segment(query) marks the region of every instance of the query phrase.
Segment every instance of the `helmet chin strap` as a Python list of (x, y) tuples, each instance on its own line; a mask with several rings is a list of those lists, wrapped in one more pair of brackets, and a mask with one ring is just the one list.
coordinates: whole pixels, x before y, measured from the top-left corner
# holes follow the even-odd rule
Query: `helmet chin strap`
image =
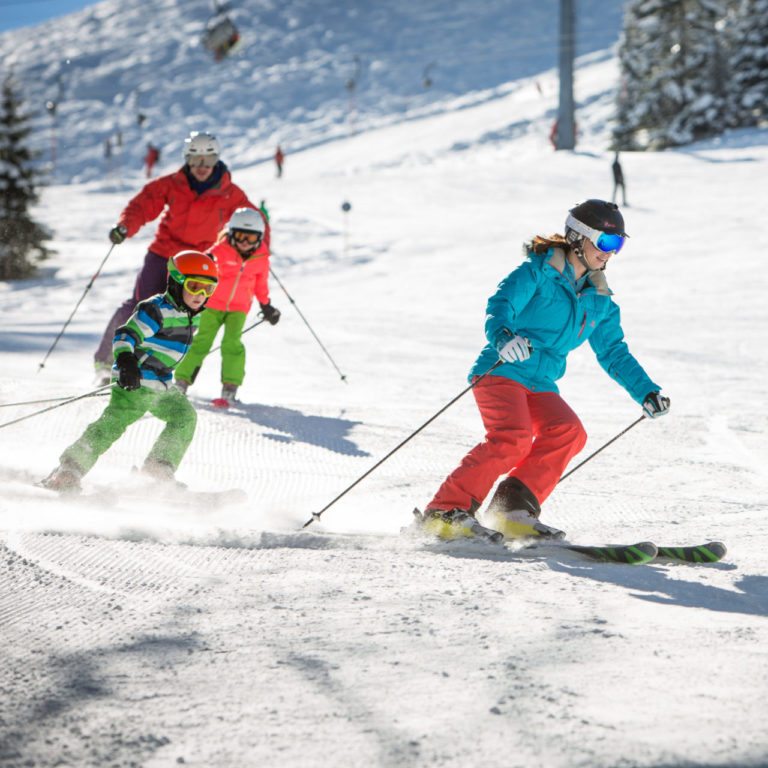
[(572, 249), (581, 263), (586, 268), (586, 274), (588, 275), (597, 271), (604, 271), (607, 265), (607, 261), (600, 269), (596, 270), (591, 268), (588, 263), (584, 251), (584, 241), (587, 239), (586, 236), (578, 236), (570, 240)]
[(584, 238), (582, 237), (577, 244), (574, 245), (574, 250), (578, 258), (582, 265), (586, 268), (587, 272), (591, 272), (592, 271), (587, 261), (586, 256), (584, 252)]
[(574, 230), (569, 230), (566, 236), (566, 238), (570, 245), (571, 249), (576, 255), (582, 266), (584, 266), (588, 273), (592, 271), (587, 262), (583, 247), (585, 236), (581, 235)]

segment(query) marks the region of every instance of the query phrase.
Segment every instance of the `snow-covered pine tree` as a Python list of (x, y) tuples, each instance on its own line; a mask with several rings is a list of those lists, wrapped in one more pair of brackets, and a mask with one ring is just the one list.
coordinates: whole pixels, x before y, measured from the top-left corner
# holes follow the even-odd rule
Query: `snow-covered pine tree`
[(679, 48), (675, 50), (673, 77), (683, 90), (683, 97), (680, 110), (664, 133), (668, 145), (682, 145), (698, 139), (720, 134), (726, 128), (727, 94), (727, 65), (720, 28), (727, 13), (725, 0), (680, 0), (675, 19), (678, 25)]
[(741, 0), (737, 7), (733, 20), (728, 29), (731, 42), (729, 60), (731, 76), (730, 81), (728, 124), (733, 127), (763, 125), (768, 124), (768, 0)]
[(31, 130), (28, 126), (28, 116), (21, 113), (21, 102), (16, 93), (12, 79), (8, 75), (3, 83), (0, 95), (0, 281), (33, 276), (37, 270), (37, 263), (53, 253), (43, 244), (51, 235), (45, 227), (35, 222), (30, 216), (29, 207), (38, 200), (39, 174), (33, 164), (33, 156), (25, 142)]
[(726, 14), (726, 0), (630, 0), (625, 11), (625, 21), (619, 49), (621, 84), (617, 101), (617, 118), (614, 133), (614, 146), (620, 149), (661, 148), (689, 143), (694, 140), (722, 132), (725, 126), (727, 72), (718, 26)]
[(630, 0), (625, 8), (623, 29), (619, 43), (620, 83), (617, 99), (617, 112), (614, 130), (614, 148), (622, 150), (645, 149), (649, 143), (649, 131), (658, 119), (656, 114), (660, 105), (655, 96), (660, 90), (659, 80), (665, 69), (671, 43), (667, 38), (667, 31), (664, 26), (662, 12), (669, 0)]

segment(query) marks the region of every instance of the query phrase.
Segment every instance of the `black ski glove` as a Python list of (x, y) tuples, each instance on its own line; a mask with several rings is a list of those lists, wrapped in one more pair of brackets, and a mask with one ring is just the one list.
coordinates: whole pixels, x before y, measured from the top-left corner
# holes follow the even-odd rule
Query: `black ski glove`
[(119, 354), (116, 360), (116, 364), (119, 371), (118, 385), (122, 388), (129, 391), (139, 389), (141, 385), (141, 377), (138, 360), (132, 352), (125, 351)]
[(114, 244), (120, 244), (124, 242), (126, 238), (127, 234), (127, 229), (124, 225), (120, 224), (112, 228), (109, 233), (109, 237), (110, 241)]
[(264, 304), (260, 304), (261, 311), (265, 320), (267, 320), (271, 325), (275, 325), (278, 323), (282, 313), (270, 303)]
[(653, 419), (667, 414), (670, 407), (670, 399), (660, 394), (660, 392), (650, 392), (645, 398), (643, 402), (643, 409), (646, 416)]

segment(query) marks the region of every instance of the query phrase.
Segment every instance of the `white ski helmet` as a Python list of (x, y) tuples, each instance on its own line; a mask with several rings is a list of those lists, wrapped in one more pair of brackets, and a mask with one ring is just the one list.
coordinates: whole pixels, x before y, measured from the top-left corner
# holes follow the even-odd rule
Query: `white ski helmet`
[(230, 236), (235, 231), (240, 231), (257, 233), (263, 235), (265, 230), (265, 225), (263, 216), (259, 211), (251, 208), (242, 207), (236, 210), (232, 215), (227, 226), (227, 231)]
[(189, 136), (184, 141), (183, 158), (186, 163), (191, 157), (208, 156), (212, 155), (218, 158), (220, 155), (220, 146), (218, 141), (215, 136), (209, 133), (205, 132), (192, 131)]

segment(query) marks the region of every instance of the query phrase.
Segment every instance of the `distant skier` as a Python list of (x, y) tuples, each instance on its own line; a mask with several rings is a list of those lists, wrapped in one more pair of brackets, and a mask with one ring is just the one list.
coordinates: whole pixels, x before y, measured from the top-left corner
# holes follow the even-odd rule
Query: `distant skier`
[[(549, 140), (554, 150), (558, 150), (560, 145), (559, 126), (559, 121), (557, 118), (552, 124), (549, 135)], [(574, 136), (573, 134), (574, 142), (578, 137), (578, 126), (574, 121), (573, 128)]]
[(424, 528), (441, 536), (472, 535), (476, 512), (500, 476), (504, 475), (485, 515), (494, 528), (508, 537), (532, 536), (561, 537), (562, 532), (538, 522), (542, 504), (554, 489), (569, 461), (584, 447), (587, 435), (578, 417), (559, 395), (556, 381), (564, 375), (568, 353), (588, 340), (601, 366), (640, 404), (650, 419), (667, 414), (671, 402), (630, 353), (624, 340), (617, 307), (603, 273), (611, 257), (620, 251), (626, 239), (623, 217), (615, 204), (592, 198), (571, 209), (565, 222), (565, 235), (537, 236), (524, 247), (528, 259), (502, 281), (488, 303), (485, 332), (488, 342), (470, 372), (470, 382), (486, 373), (501, 360), (500, 366), (478, 381), (473, 391), (487, 433), (484, 441), (475, 446), (447, 478), (425, 510)]
[(617, 203), (616, 199), (619, 186), (622, 192), (622, 205), (627, 206), (625, 180), (622, 167), (619, 160), (619, 152), (616, 151), (612, 165), (612, 170), (614, 185), (612, 198), (612, 202)]
[(554, 150), (558, 150), (558, 143), (559, 121), (555, 120), (552, 125), (550, 129), (549, 136), (549, 140)]
[(126, 324), (117, 329), (112, 346), (114, 359), (113, 378), (117, 385), (112, 388), (109, 403), (99, 418), (89, 426), (80, 438), (62, 453), (59, 466), (41, 483), (48, 488), (62, 492), (78, 492), (82, 478), (127, 428), (148, 412), (167, 424), (153, 445), (142, 470), (153, 479), (171, 481), (193, 437), (196, 423), (196, 412), (183, 393), (172, 385), (172, 370), (186, 354), (199, 323), (199, 315), (216, 286), (218, 271), (213, 258), (195, 251), (182, 251), (167, 261), (167, 291), (140, 302)]
[(146, 170), (146, 178), (152, 178), (153, 168), (160, 158), (160, 149), (151, 143), (151, 142), (147, 144), (147, 150), (144, 158), (144, 162)]
[[(118, 223), (109, 231), (109, 239), (117, 245), (133, 235), (144, 225), (162, 214), (155, 238), (150, 245), (131, 296), (117, 309), (107, 325), (95, 355), (95, 366), (102, 382), (111, 367), (111, 345), (115, 328), (124, 323), (133, 311), (137, 302), (164, 290), (168, 258), (179, 251), (186, 249), (205, 251), (214, 243), (224, 222), (240, 207), (256, 208), (243, 191), (231, 181), (230, 172), (221, 160), (219, 142), (212, 134), (193, 131), (184, 143), (184, 164), (180, 170), (150, 182), (131, 200), (121, 214)], [(270, 233), (268, 227), (263, 238), (269, 246)]]
[(276, 174), (279, 179), (282, 175), (283, 171), (283, 167), (285, 156), (283, 151), (280, 145), (278, 145), (275, 152), (274, 158), (276, 166)]
[(212, 403), (219, 407), (228, 407), (234, 403), (238, 389), (245, 377), (246, 350), (241, 338), (247, 315), (255, 297), (259, 302), (262, 315), (271, 325), (277, 324), (282, 313), (270, 303), (268, 284), (270, 252), (263, 239), (267, 227), (266, 219), (261, 212), (242, 207), (235, 212), (211, 253), (218, 265), (219, 283), (201, 318), (200, 329), (188, 353), (175, 372), (176, 384), (184, 393), (194, 381), (222, 326), (224, 331), (221, 347), (221, 396)]

